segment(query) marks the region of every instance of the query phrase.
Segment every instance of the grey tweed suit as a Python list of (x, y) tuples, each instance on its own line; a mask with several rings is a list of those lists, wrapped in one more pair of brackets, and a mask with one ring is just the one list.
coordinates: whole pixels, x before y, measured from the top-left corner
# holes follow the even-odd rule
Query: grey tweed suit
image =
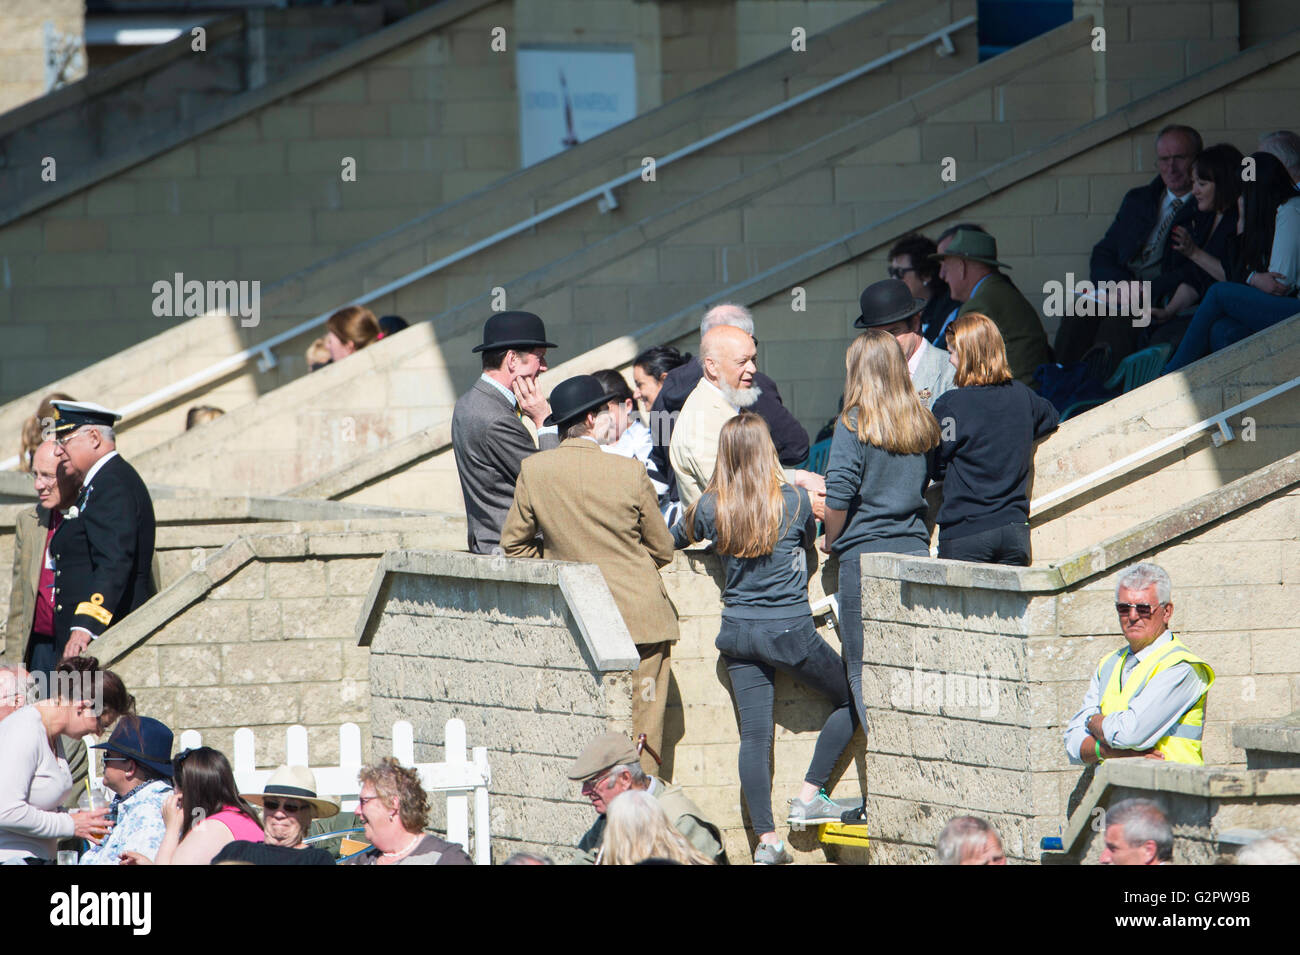
[[(502, 527), (512, 503), (522, 460), (538, 450), (533, 438), (506, 397), (481, 378), (456, 403), (452, 419), (452, 443), (465, 505), (468, 528), (468, 546), (471, 553), (488, 554), (499, 545)], [(541, 435), (539, 442), (542, 450), (558, 447), (559, 437), (553, 433)]]
[(916, 371), (912, 376), (913, 383), (927, 408), (931, 409), (940, 395), (954, 387), (955, 370), (949, 360), (949, 352), (930, 344), (922, 354)]

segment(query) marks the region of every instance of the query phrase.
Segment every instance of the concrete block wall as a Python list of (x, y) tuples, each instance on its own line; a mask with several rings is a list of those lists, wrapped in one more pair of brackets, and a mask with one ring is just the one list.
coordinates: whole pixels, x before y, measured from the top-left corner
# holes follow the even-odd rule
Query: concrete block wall
[(70, 70), (69, 80), (75, 81), (85, 74), (84, 27), (84, 4), (79, 0), (45, 0), (38, 9), (27, 0), (3, 0), (0, 4), (0, 52), (5, 67), (0, 75), (0, 113), (4, 113), (47, 93), (45, 53), (45, 22), (51, 23), (57, 33), (73, 39), (80, 52), (80, 70)]
[[(1210, 498), (1170, 511), (1184, 520), (1184, 529), (1145, 546), (1137, 533), (1087, 575), (1068, 582), (1056, 571), (1004, 569), (925, 559), (872, 558), (864, 563), (865, 699), (871, 731), (868, 767), (873, 860), (887, 862), (931, 862), (934, 839), (949, 817), (971, 811), (991, 817), (1002, 833), (1009, 857), (1035, 861), (1040, 837), (1061, 834), (1091, 775), (1069, 765), (1063, 748), (1063, 728), (1079, 707), (1097, 661), (1123, 642), (1113, 610), (1115, 574), (1138, 560), (1154, 561), (1169, 570), (1173, 581), (1173, 631), (1216, 669), (1217, 680), (1210, 693), (1204, 742), (1206, 765), (1245, 768), (1245, 752), (1231, 743), (1230, 726), (1242, 719), (1286, 716), (1300, 704), (1300, 658), (1291, 596), (1299, 569), (1296, 508), (1300, 503), (1292, 462), (1290, 484), (1208, 523), (1196, 517), (1198, 507), (1210, 508)], [(1246, 602), (1250, 614), (1225, 614), (1226, 605)], [(955, 693), (940, 702), (931, 688)]]

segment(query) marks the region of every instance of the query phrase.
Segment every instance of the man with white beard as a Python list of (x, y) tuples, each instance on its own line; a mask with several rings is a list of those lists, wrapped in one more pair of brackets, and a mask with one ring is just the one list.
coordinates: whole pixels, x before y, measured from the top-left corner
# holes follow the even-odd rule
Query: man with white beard
[[(722, 325), (712, 328), (701, 338), (700, 357), (703, 376), (686, 400), (673, 430), (668, 458), (676, 475), (681, 505), (686, 509), (700, 497), (712, 476), (716, 461), (719, 435), (723, 424), (741, 410), (753, 407), (761, 392), (754, 385), (757, 349), (752, 336), (738, 327)], [(787, 480), (808, 490), (816, 503), (824, 500), (824, 478), (812, 472), (787, 469)]]

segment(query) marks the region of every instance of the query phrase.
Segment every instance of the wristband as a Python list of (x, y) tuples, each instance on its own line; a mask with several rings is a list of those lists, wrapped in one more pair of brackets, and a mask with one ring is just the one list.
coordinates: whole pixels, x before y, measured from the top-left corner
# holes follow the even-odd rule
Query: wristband
[(1103, 758), (1101, 750), (1101, 741), (1094, 738), (1094, 751), (1098, 762), (1102, 762)]

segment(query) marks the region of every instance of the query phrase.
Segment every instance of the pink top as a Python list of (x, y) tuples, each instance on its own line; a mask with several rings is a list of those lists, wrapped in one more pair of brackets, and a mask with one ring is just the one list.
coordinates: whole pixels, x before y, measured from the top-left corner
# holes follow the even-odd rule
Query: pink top
[(240, 840), (260, 843), (264, 841), (264, 833), (260, 827), (246, 815), (233, 807), (225, 807), (219, 812), (208, 817), (209, 820), (220, 822), (229, 829), (234, 840)]

